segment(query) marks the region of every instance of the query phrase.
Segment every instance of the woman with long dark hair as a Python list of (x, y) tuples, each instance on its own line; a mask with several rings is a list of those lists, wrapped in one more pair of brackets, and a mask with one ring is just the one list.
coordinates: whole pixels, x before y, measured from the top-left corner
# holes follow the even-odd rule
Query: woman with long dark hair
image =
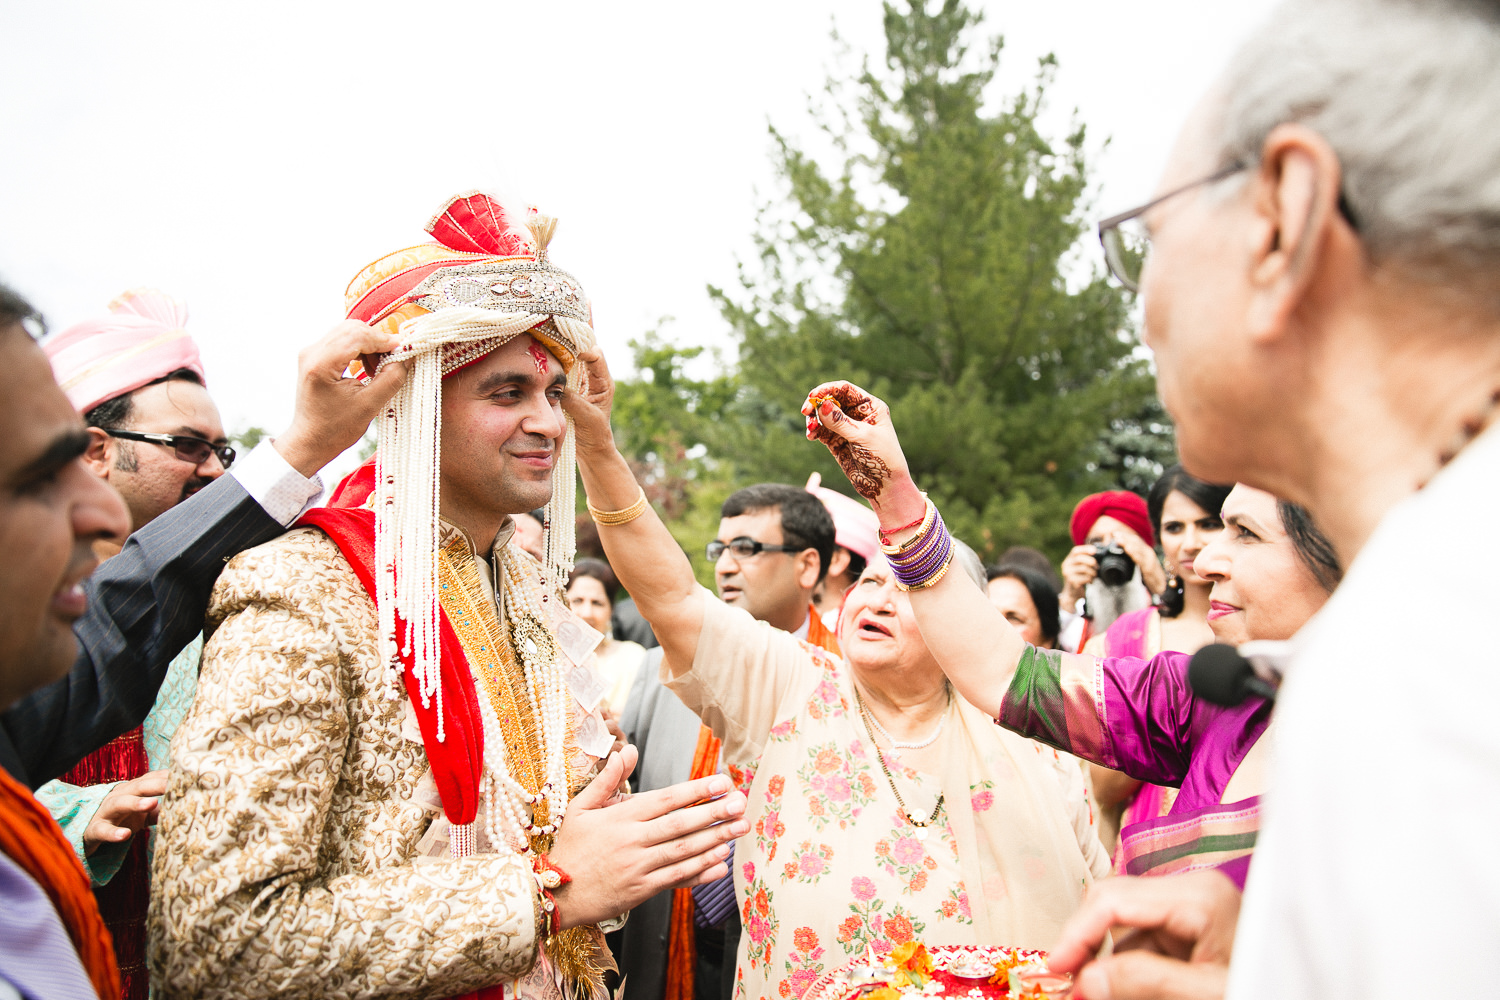
[[(1157, 605), (1120, 615), (1105, 632), (1091, 640), (1082, 651), (1092, 655), (1149, 659), (1165, 649), (1190, 654), (1215, 640), (1207, 621), (1213, 582), (1198, 575), (1193, 566), (1198, 555), (1224, 528), (1220, 510), (1232, 487), (1207, 483), (1188, 474), (1180, 465), (1171, 465), (1153, 485), (1147, 497), (1147, 510), (1160, 545), (1168, 581)], [(1115, 851), (1120, 829), (1167, 814), (1176, 796), (1177, 788), (1143, 782), (1092, 763), (1089, 774), (1101, 815), (1100, 836), (1107, 849)]]

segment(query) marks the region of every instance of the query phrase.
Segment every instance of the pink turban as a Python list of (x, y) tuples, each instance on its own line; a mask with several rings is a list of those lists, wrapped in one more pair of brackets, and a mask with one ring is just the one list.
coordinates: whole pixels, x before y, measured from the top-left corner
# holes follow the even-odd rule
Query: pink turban
[(49, 339), (44, 345), (57, 381), (78, 413), (85, 414), (101, 403), (128, 393), (179, 369), (188, 369), (205, 378), (198, 348), (186, 331), (187, 310), (184, 303), (156, 290), (132, 290), (110, 303), (110, 315), (82, 322)]
[(821, 487), (821, 476), (815, 472), (809, 478), (806, 489), (821, 501), (833, 519), (836, 533), (835, 543), (869, 561), (878, 550), (879, 518), (873, 511), (860, 502), (828, 488)]
[(1135, 493), (1124, 491), (1109, 491), (1090, 495), (1079, 502), (1071, 517), (1070, 532), (1075, 545), (1083, 544), (1090, 530), (1099, 518), (1107, 515), (1121, 522), (1142, 538), (1149, 545), (1154, 545), (1154, 533), (1145, 501)]

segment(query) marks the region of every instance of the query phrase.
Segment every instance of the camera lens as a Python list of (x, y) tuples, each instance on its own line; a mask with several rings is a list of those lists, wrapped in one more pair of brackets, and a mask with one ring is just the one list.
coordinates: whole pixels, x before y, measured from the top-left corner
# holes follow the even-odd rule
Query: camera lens
[(1095, 554), (1098, 578), (1106, 585), (1112, 587), (1119, 587), (1129, 582), (1134, 575), (1135, 565), (1119, 544), (1095, 545)]

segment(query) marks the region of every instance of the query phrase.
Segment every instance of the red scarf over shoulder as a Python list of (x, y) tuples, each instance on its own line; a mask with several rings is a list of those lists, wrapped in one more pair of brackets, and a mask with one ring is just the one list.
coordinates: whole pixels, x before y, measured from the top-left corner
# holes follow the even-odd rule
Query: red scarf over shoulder
[[(468, 824), (476, 818), (483, 763), (483, 726), (474, 679), (462, 646), (445, 613), (440, 614), (443, 740), (438, 740), (439, 703), (435, 697), (424, 705), (409, 654), (403, 656), (403, 679), (423, 737), (424, 745), (447, 819), (454, 824)], [(362, 506), (373, 490), (373, 459), (341, 482), (330, 499), (330, 506), (311, 509), (297, 522), (298, 526), (314, 526), (325, 532), (337, 545), (373, 602), (377, 596), (374, 546), (375, 512)], [(408, 626), (397, 616), (398, 637), (404, 636)]]
[[(424, 705), (409, 656), (403, 657), (403, 679), (423, 737), (424, 748), (450, 824), (468, 824), (476, 818), (483, 767), (483, 725), (474, 680), (461, 644), (445, 613), (440, 614), (443, 741), (437, 738), (439, 713), (437, 698)], [(296, 524), (319, 528), (335, 542), (373, 602), (376, 598), (374, 540), (375, 513), (362, 506), (373, 491), (374, 462), (373, 458), (339, 484), (326, 507), (311, 509)], [(496, 984), (454, 1000), (502, 1000), (503, 985)], [(398, 638), (406, 631), (406, 623), (397, 617)]]

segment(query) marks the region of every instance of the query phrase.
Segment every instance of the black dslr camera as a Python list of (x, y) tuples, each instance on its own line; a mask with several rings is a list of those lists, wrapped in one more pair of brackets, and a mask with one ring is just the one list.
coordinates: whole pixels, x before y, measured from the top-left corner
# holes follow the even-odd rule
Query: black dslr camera
[(1135, 564), (1122, 546), (1117, 543), (1112, 542), (1105, 544), (1094, 544), (1094, 554), (1097, 564), (1097, 576), (1106, 586), (1119, 587), (1128, 583), (1135, 573)]

